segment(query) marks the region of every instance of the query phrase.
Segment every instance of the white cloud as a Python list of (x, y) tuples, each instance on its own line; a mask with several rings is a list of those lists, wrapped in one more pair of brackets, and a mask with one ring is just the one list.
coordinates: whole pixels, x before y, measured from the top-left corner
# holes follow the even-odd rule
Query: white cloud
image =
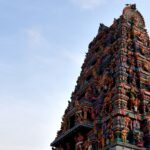
[(32, 28), (24, 30), (26, 31), (28, 41), (29, 47), (34, 48), (35, 48), (39, 47), (44, 46), (45, 42), (46, 44), (46, 39), (44, 37), (42, 31), (41, 31), (38, 29), (35, 28)]
[(68, 58), (68, 62), (72, 62), (73, 63), (79, 67), (82, 65), (84, 57), (81, 53), (70, 51), (66, 51), (68, 50), (64, 51), (63, 50), (63, 55), (67, 60)]
[(99, 6), (105, 2), (107, 0), (70, 0), (80, 7), (84, 9), (93, 9)]
[(37, 43), (39, 42), (41, 38), (41, 34), (39, 33), (40, 32), (32, 29), (28, 29), (27, 32), (29, 37), (32, 42)]

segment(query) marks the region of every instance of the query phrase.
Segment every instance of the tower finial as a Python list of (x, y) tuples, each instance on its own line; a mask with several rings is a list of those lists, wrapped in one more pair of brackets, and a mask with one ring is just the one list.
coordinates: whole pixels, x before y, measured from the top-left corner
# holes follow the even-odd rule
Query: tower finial
[(136, 10), (136, 4), (135, 3), (133, 4), (126, 4), (126, 6), (131, 8), (132, 9)]
[(132, 9), (136, 10), (136, 4), (132, 4), (131, 7)]

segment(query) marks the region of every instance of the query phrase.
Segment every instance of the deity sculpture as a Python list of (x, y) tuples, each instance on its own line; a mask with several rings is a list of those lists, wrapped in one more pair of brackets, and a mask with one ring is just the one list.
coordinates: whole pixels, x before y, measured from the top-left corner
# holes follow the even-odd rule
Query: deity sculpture
[(61, 145), (55, 150), (64, 150), (64, 149)]
[(103, 148), (105, 145), (105, 138), (103, 134), (103, 130), (101, 128), (98, 132), (98, 145), (99, 149)]
[(134, 138), (136, 142), (136, 143), (139, 147), (143, 147), (144, 143), (142, 138), (142, 134), (140, 132), (136, 132), (135, 134), (134, 132)]
[(112, 142), (113, 144), (114, 140), (114, 134), (113, 130), (110, 130), (109, 136), (110, 140), (110, 142)]
[(128, 115), (124, 117), (125, 125), (127, 128), (128, 128), (131, 122), (131, 120), (129, 116)]
[(128, 131), (125, 127), (121, 132), (121, 137), (123, 142), (126, 143), (127, 135)]
[(87, 90), (86, 88), (85, 97), (86, 99), (91, 100), (93, 91), (92, 90), (91, 86), (88, 86)]
[(143, 63), (143, 69), (148, 72), (150, 72), (150, 62), (147, 61)]
[(61, 127), (62, 131), (66, 131), (67, 129), (68, 124), (67, 123), (67, 118), (64, 116), (63, 116), (61, 124)]
[(92, 150), (92, 142), (88, 139), (84, 142), (83, 146), (83, 150)]
[(86, 122), (87, 118), (87, 114), (89, 110), (88, 107), (84, 106), (83, 109), (83, 118)]
[(140, 103), (138, 98), (131, 98), (131, 104), (132, 106), (134, 111), (137, 112), (138, 110), (139, 105)]
[(150, 113), (150, 103), (148, 103), (147, 106), (147, 112)]
[(139, 108), (140, 102), (138, 98), (137, 99), (135, 88), (132, 86), (130, 90), (130, 97), (131, 107), (136, 113), (138, 110), (138, 106)]
[(76, 120), (80, 123), (82, 123), (84, 119), (83, 116), (83, 111), (81, 105), (80, 105), (78, 100), (76, 100), (75, 103), (76, 113), (75, 114)]
[(75, 150), (83, 150), (82, 146), (83, 148), (83, 142), (84, 138), (79, 132), (78, 134), (75, 138), (76, 145), (75, 146)]
[(117, 149), (118, 147), (126, 149), (142, 149), (150, 148), (150, 93), (150, 80), (149, 76), (150, 70), (150, 42), (143, 18), (134, 5), (129, 4), (123, 11), (123, 13), (119, 19), (115, 19), (113, 24), (109, 27), (105, 28), (102, 24), (99, 32), (89, 45), (89, 49), (82, 67), (81, 73), (77, 81), (77, 84), (73, 93), (71, 99), (68, 103), (68, 106), (62, 119), (61, 129), (58, 133), (57, 137), (51, 145), (58, 150), (89, 150), (96, 149), (100, 150), (107, 149)]

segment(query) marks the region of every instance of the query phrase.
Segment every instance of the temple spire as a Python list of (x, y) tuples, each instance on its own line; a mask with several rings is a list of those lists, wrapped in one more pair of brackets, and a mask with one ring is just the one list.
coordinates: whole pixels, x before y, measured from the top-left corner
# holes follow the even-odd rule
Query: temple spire
[(123, 13), (120, 18), (114, 20), (113, 24), (108, 28), (104, 24), (100, 24), (97, 35), (89, 45), (89, 49), (82, 67), (81, 73), (77, 81), (77, 84), (66, 109), (62, 119), (61, 128), (58, 132), (55, 140), (51, 144), (55, 150), (104, 150), (109, 149), (118, 150), (122, 149), (127, 150), (146, 150), (150, 149), (150, 78), (149, 80), (150, 72), (150, 52), (149, 37), (146, 31), (144, 19), (141, 14), (136, 8), (136, 4), (126, 4), (126, 6), (123, 10)]

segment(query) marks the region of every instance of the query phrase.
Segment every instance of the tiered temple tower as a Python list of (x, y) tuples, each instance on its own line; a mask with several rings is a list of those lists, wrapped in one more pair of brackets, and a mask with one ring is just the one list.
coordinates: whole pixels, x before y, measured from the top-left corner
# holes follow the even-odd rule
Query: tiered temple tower
[(62, 119), (61, 129), (58, 131), (56, 139), (51, 144), (52, 148), (58, 150), (122, 150), (120, 149), (129, 150), (146, 150), (150, 149), (150, 42), (149, 37), (145, 28), (145, 23), (143, 17), (136, 8), (135, 4), (131, 5), (127, 5), (124, 9), (122, 14), (119, 19), (114, 19), (113, 24), (109, 27), (104, 26), (106, 25), (101, 24), (97, 35), (89, 45), (89, 49), (84, 62), (81, 73), (77, 81), (77, 84), (73, 93), (70, 101)]

